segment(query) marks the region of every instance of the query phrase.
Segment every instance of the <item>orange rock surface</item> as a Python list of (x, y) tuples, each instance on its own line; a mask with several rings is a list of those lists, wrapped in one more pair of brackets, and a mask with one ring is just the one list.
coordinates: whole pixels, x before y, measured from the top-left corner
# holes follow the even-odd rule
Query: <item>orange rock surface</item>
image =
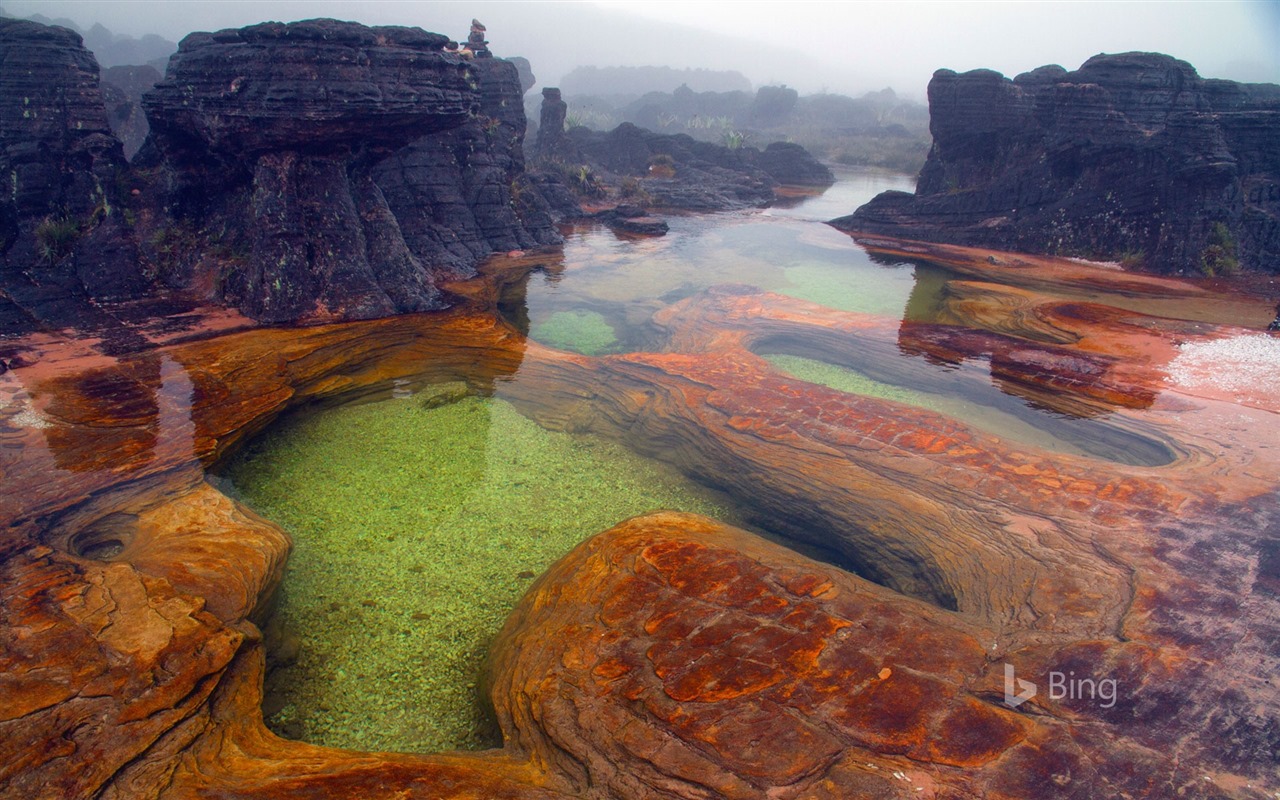
[[(956, 281), (939, 324), (902, 324), (730, 286), (686, 298), (653, 319), (666, 341), (657, 351), (590, 358), (528, 342), (485, 308), (494, 290), (475, 288), (472, 310), (298, 329), (256, 329), (166, 344), (124, 356), (45, 357), (0, 377), (0, 797), (688, 797), (1193, 797), (1275, 798), (1280, 724), (1280, 512), (1275, 499), (1280, 440), (1275, 403), (1244, 404), (1166, 381), (1177, 342), (1233, 335), (1234, 329), (1079, 304), (1035, 287), (998, 285)], [(387, 391), (393, 379), (419, 385), (455, 379), (502, 394), (541, 425), (608, 435), (730, 491), (772, 528), (838, 552), (859, 576), (704, 518), (665, 513), (630, 520), (582, 545), (537, 581), (493, 649), (490, 694), (505, 736), (502, 751), (424, 756), (336, 751), (274, 737), (261, 723), (262, 621), (289, 550), (288, 536), (206, 483), (203, 471), (291, 406)], [(1102, 417), (1109, 435), (1146, 443), (1170, 463), (1145, 467), (1036, 450), (931, 411), (807, 384), (780, 373), (757, 354), (792, 350), (874, 371), (952, 364), (956, 384), (990, 380), (1056, 407)], [(1040, 690), (1015, 708), (1004, 702), (1006, 668)], [(1093, 696), (1053, 694), (1052, 674), (1095, 681)], [(1100, 681), (1115, 681), (1111, 704), (1095, 694)]]

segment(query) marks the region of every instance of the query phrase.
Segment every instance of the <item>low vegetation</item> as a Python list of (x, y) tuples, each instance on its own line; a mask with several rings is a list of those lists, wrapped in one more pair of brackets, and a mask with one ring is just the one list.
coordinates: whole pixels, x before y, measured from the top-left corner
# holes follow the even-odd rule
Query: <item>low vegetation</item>
[(60, 262), (72, 253), (76, 243), (83, 233), (83, 226), (79, 221), (67, 215), (47, 217), (38, 224), (34, 232), (38, 257), (42, 263), (52, 266)]

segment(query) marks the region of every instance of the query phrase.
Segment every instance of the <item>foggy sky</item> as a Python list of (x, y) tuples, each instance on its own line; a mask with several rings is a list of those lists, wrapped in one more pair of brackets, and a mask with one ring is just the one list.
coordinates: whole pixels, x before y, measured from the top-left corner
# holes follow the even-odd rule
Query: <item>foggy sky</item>
[(658, 64), (740, 70), (756, 85), (785, 83), (804, 92), (827, 91), (855, 94), (891, 86), (901, 94), (921, 100), (934, 69), (993, 68), (1009, 76), (1052, 62), (1073, 70), (1094, 53), (1145, 50), (1165, 52), (1193, 63), (1202, 76), (1280, 83), (1280, 0), (1261, 2), (1121, 2), (806, 2), (607, 0), (596, 2), (431, 2), (420, 0), (207, 0), (182, 2), (147, 0), (0, 0), (9, 15), (69, 17), (85, 29), (98, 21), (116, 33), (156, 33), (176, 41), (190, 31), (328, 16), (374, 24), (415, 25), (459, 39), (465, 38), (472, 16), (485, 22), (495, 55), (529, 57), (540, 86), (554, 85), (576, 65), (608, 66)]

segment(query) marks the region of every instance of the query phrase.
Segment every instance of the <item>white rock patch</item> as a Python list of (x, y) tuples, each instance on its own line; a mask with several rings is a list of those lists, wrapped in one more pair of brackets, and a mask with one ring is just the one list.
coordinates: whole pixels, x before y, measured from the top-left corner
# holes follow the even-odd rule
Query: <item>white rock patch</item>
[(1250, 334), (1204, 342), (1187, 343), (1180, 346), (1180, 353), (1170, 364), (1168, 370), (1169, 382), (1188, 389), (1215, 389), (1231, 392), (1251, 391), (1269, 395), (1280, 392), (1280, 338), (1265, 334)]

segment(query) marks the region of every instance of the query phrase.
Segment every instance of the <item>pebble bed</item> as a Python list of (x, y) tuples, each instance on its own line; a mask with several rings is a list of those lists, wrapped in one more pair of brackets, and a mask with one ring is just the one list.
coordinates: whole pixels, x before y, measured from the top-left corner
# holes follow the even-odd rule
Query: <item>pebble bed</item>
[(282, 735), (323, 745), (368, 750), (427, 752), (497, 746), (481, 694), (483, 664), (491, 641), (520, 597), (538, 575), (582, 540), (629, 517), (663, 508), (693, 511), (737, 523), (724, 498), (612, 442), (545, 431), (503, 401), (471, 396), (437, 407), (441, 395), (429, 391), (406, 398), (342, 407), (282, 423), (244, 449), (223, 472), (243, 501), (290, 532), (295, 541), (273, 626), (283, 629), (297, 660), (269, 675), (264, 711), (270, 727)]
[(1172, 383), (1188, 389), (1208, 388), (1231, 392), (1253, 391), (1261, 395), (1274, 397), (1280, 390), (1280, 337), (1259, 333), (1208, 341), (1181, 344), (1179, 355), (1170, 363), (1167, 372)]

